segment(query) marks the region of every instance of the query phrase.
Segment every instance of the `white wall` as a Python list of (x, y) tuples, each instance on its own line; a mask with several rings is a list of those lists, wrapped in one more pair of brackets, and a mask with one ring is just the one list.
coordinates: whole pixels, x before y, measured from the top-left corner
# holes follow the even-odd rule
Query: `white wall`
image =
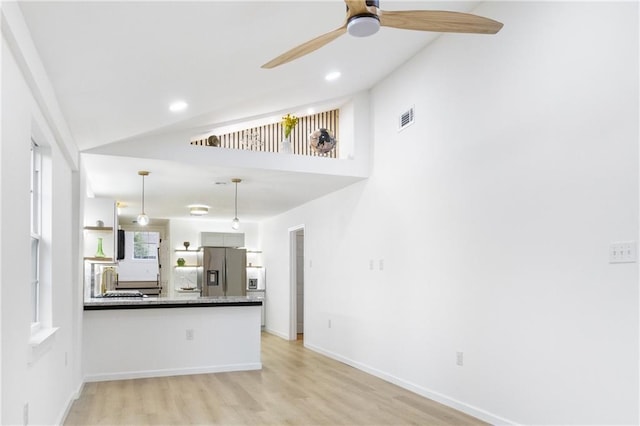
[[(609, 242), (638, 239), (638, 3), (540, 3), (501, 2), (484, 4), (475, 12), (506, 23), (497, 36), (448, 35), (439, 39), (371, 90), (374, 154), (371, 178), (263, 223), (265, 265), (269, 271), (267, 329), (285, 337), (289, 331), (288, 228), (305, 224), (305, 345), (492, 422), (532, 424), (638, 424), (639, 301), (637, 264), (608, 264)], [(398, 115), (415, 104), (416, 124), (397, 134)], [(464, 352), (464, 367), (455, 365), (458, 351)]]
[[(28, 403), (29, 424), (54, 424), (60, 422), (81, 385), (79, 332), (81, 321), (77, 312), (81, 309), (81, 285), (78, 280), (79, 270), (78, 176), (75, 172), (77, 153), (65, 137), (67, 133), (63, 123), (57, 121), (58, 109), (43, 110), (43, 105), (52, 105), (47, 81), (42, 79), (38, 67), (26, 69), (37, 64), (37, 56), (25, 34), (17, 6), (3, 4), (2, 77), (2, 128), (0, 192), (2, 196), (0, 223), (2, 234), (0, 257), (1, 344), (2, 348), (0, 418), (1, 424), (23, 424), (23, 409)], [(31, 137), (35, 137), (40, 145), (48, 145), (52, 165), (51, 180), (45, 184), (50, 188), (50, 235), (43, 240), (43, 247), (52, 257), (51, 268), (44, 274), (45, 293), (51, 294), (50, 325), (59, 328), (58, 332), (35, 352), (29, 347), (30, 333), (30, 222), (29, 213), (30, 149)], [(20, 67), (14, 55), (18, 51)], [(22, 72), (29, 74), (28, 84)]]

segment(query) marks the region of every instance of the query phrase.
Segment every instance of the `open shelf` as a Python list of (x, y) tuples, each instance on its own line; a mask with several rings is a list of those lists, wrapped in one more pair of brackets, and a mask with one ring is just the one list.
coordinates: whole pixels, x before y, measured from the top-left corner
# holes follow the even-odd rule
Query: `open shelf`
[(113, 258), (109, 257), (84, 257), (84, 260), (87, 261), (97, 263), (115, 263)]
[(84, 230), (97, 231), (101, 231), (108, 232), (113, 231), (113, 227), (106, 227), (90, 226), (86, 226), (85, 225)]

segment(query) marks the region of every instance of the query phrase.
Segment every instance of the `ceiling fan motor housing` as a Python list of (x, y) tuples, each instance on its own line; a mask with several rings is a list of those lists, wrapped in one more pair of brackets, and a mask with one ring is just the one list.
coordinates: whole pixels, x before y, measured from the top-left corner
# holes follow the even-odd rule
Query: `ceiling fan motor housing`
[(375, 34), (379, 30), (380, 26), (380, 21), (377, 15), (368, 13), (354, 16), (349, 19), (347, 26), (347, 30), (350, 35), (357, 37), (366, 37)]

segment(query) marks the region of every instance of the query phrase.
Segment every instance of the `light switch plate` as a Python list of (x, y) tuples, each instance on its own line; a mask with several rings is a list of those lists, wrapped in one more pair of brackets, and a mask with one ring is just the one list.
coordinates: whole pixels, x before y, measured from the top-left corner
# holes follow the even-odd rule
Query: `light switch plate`
[(609, 263), (633, 263), (637, 261), (637, 245), (636, 241), (623, 241), (621, 242), (614, 242), (610, 244), (609, 251)]

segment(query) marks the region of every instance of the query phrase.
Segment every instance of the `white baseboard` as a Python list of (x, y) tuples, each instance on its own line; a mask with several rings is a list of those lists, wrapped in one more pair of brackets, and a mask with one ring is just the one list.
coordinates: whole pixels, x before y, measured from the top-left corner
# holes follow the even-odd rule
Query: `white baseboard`
[(85, 382), (93, 382), (144, 378), (174, 376), (183, 375), (202, 374), (239, 371), (258, 370), (262, 369), (262, 363), (248, 363), (244, 364), (235, 364), (215, 366), (177, 369), (155, 370), (151, 370), (127, 372), (111, 373), (87, 375), (84, 379)]
[(265, 332), (272, 334), (286, 340), (289, 340), (289, 336), (286, 334), (272, 329), (266, 328), (265, 327)]
[(517, 425), (517, 423), (463, 402), (397, 377), (384, 372), (369, 366), (355, 361), (317, 346), (310, 344), (305, 341), (304, 346), (309, 349), (358, 369), (429, 399), (433, 400), (454, 409), (494, 425)]
[(58, 418), (56, 425), (63, 425), (70, 411), (75, 400), (79, 398), (82, 392), (84, 386), (84, 382), (81, 382), (75, 392), (71, 394), (68, 400), (65, 408), (61, 414)]

